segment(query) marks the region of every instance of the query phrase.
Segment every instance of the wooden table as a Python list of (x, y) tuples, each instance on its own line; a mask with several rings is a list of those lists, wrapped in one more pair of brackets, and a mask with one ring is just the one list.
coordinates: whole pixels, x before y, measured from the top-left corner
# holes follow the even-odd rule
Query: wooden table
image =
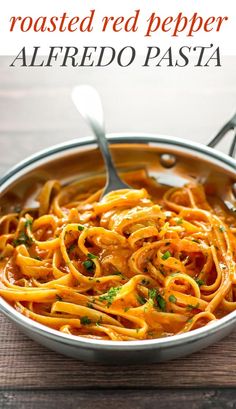
[[(180, 136), (204, 143), (208, 142), (221, 125), (234, 113), (236, 94), (235, 74), (236, 70), (236, 58), (225, 59), (223, 68), (213, 69), (208, 68), (182, 69), (162, 68), (112, 69), (26, 68), (18, 69), (8, 68), (8, 59), (1, 57), (0, 62), (0, 170), (1, 174), (18, 161), (38, 150), (62, 141), (88, 134), (89, 130), (77, 113), (71, 102), (70, 93), (73, 84), (90, 83), (96, 86), (103, 98), (108, 131), (118, 132), (125, 131), (153, 132)], [(26, 409), (53, 408), (135, 408), (139, 409), (150, 408), (194, 408), (214, 409), (236, 408), (236, 330), (227, 338), (215, 345), (184, 359), (180, 359), (167, 363), (138, 366), (111, 366), (81, 362), (67, 358), (50, 351), (30, 340), (11, 324), (4, 316), (0, 316), (0, 408), (22, 408)], [(230, 135), (222, 146), (226, 150), (230, 142)]]

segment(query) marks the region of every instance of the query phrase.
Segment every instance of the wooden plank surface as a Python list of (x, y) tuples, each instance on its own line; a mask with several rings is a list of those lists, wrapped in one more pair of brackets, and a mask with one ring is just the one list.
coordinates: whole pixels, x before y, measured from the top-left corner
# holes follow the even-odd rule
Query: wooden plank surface
[[(89, 130), (77, 113), (71, 102), (70, 95), (73, 84), (90, 83), (96, 86), (103, 98), (108, 132), (149, 132), (174, 135), (207, 144), (222, 124), (234, 113), (236, 97), (235, 73), (236, 69), (236, 58), (225, 59), (225, 68), (213, 69), (140, 69), (134, 72), (129, 69), (82, 69), (8, 69), (8, 58), (0, 57), (0, 174), (4, 173), (8, 168), (32, 153), (56, 143), (89, 134)], [(0, 399), (0, 408), (39, 408), (41, 404), (45, 407), (56, 407), (56, 402), (62, 402), (62, 408), (72, 407), (74, 398), (78, 401), (81, 408), (100, 407), (112, 406), (124, 409), (128, 399), (138, 408), (151, 407), (158, 398), (159, 408), (164, 408), (167, 401), (174, 405), (169, 407), (235, 408), (235, 397), (233, 391), (217, 392), (215, 388), (236, 388), (236, 331), (218, 344), (184, 359), (167, 363), (139, 366), (117, 367), (81, 362), (61, 356), (40, 346), (23, 335), (5, 317), (0, 316), (0, 389), (2, 393)], [(201, 391), (175, 392), (156, 391), (160, 388), (212, 388), (207, 392)], [(220, 147), (226, 152), (230, 142), (230, 135)], [(203, 399), (207, 402), (205, 406), (196, 406)], [(83, 393), (87, 389), (104, 391)], [(151, 388), (157, 392), (144, 391)], [(129, 388), (136, 391), (127, 392)], [(119, 389), (119, 393), (112, 390)]]
[(28, 392), (24, 391), (0, 392), (0, 407), (6, 409), (40, 409), (44, 408), (57, 409), (57, 408), (70, 409), (76, 408), (83, 409), (111, 409), (109, 408), (124, 409), (132, 408), (139, 409), (155, 408), (162, 409), (236, 409), (236, 391), (231, 389), (224, 391), (218, 389), (202, 390), (192, 390), (184, 391), (164, 389), (160, 391), (146, 390), (142, 392), (142, 400), (136, 390), (125, 391), (121, 392), (116, 390), (104, 391), (94, 391), (84, 392), (71, 390), (69, 391), (32, 391)]
[(14, 325), (1, 316), (0, 324), (1, 330), (0, 357), (0, 389), (42, 389), (69, 388), (82, 389), (133, 388), (137, 389), (147, 388), (216, 387), (236, 387), (236, 331), (222, 341), (189, 357), (165, 363), (148, 365), (113, 366), (95, 363), (88, 363), (71, 359), (50, 351), (30, 340), (16, 329)]

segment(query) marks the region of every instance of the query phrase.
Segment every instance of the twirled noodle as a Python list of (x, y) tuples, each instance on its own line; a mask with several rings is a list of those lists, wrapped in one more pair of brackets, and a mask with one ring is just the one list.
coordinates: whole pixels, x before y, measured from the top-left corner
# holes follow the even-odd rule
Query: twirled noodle
[(1, 273), (0, 293), (16, 310), (38, 322), (68, 334), (98, 339), (127, 341), (163, 337), (186, 332), (205, 325), (236, 309), (236, 219), (222, 208), (208, 204), (203, 185), (190, 185), (176, 189), (164, 190), (142, 172), (126, 174), (126, 179), (134, 185), (133, 189), (112, 192), (99, 201), (104, 180), (99, 178), (62, 187), (59, 181), (49, 181), (45, 183), (38, 198), (39, 206), (37, 210), (25, 209), (2, 216), (0, 220), (0, 269)]

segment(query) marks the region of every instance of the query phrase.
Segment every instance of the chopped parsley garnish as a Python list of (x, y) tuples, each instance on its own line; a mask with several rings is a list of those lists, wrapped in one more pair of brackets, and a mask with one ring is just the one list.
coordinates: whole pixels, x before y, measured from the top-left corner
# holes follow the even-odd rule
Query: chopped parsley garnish
[(56, 294), (56, 300), (58, 301), (62, 301), (63, 299), (60, 295)]
[(167, 251), (162, 255), (162, 259), (165, 260), (169, 259), (168, 258), (172, 256), (170, 252), (171, 251)]
[(85, 260), (82, 264), (87, 271), (92, 272), (94, 270), (95, 266), (94, 262), (91, 260)]
[(186, 309), (189, 310), (197, 309), (199, 307), (199, 303), (198, 302), (195, 306), (190, 304), (187, 305)]
[(158, 294), (158, 290), (153, 288), (154, 289), (150, 289), (148, 293), (149, 299), (153, 301), (154, 308), (155, 307), (161, 308), (159, 309), (162, 311), (166, 311), (166, 302), (164, 298), (163, 298), (161, 294)]
[(124, 312), (126, 312), (131, 308), (129, 307), (125, 307), (124, 310)]
[(161, 310), (162, 311), (166, 311), (166, 302), (164, 298), (163, 298), (159, 293), (156, 298), (157, 299), (157, 303), (159, 307)]
[(137, 295), (137, 301), (140, 302), (138, 303), (142, 305), (146, 303), (146, 299), (142, 296), (141, 295)]
[(176, 303), (177, 301), (176, 297), (172, 294), (169, 296), (169, 301), (172, 303)]
[(102, 317), (101, 315), (96, 323), (96, 326), (100, 326), (102, 323)]
[(154, 289), (150, 289), (149, 288), (148, 295), (150, 299), (155, 300), (155, 299), (157, 295), (157, 290), (153, 288)]
[(39, 261), (42, 261), (42, 258), (39, 256), (37, 255), (33, 258)]
[(107, 306), (109, 307), (112, 303), (114, 299), (118, 293), (120, 291), (121, 287), (111, 287), (107, 293), (107, 294), (100, 296), (99, 295), (99, 300), (102, 301), (107, 301)]
[(78, 225), (78, 229), (79, 231), (83, 231), (85, 227), (81, 225)]
[(71, 253), (76, 247), (76, 245), (75, 244), (71, 244), (68, 249), (68, 252)]
[(147, 285), (151, 282), (147, 279), (143, 279), (141, 282), (142, 285)]
[(199, 287), (205, 284), (204, 280), (200, 279), (195, 279), (195, 280)]
[(31, 219), (27, 219), (24, 224), (24, 225), (26, 228), (29, 227), (31, 228), (32, 224), (32, 220)]
[(93, 304), (88, 302), (87, 305), (87, 307), (93, 309)]
[(91, 253), (88, 253), (87, 255), (90, 260), (98, 258), (97, 257), (97, 256)]
[(177, 218), (176, 221), (177, 224), (182, 224), (183, 222), (183, 218)]
[(225, 264), (221, 262), (220, 261), (219, 265), (221, 269), (225, 270), (227, 268)]
[(14, 239), (12, 244), (13, 244), (14, 248), (15, 247), (19, 245), (23, 244), (27, 246), (31, 246), (33, 242), (32, 238), (27, 235), (26, 233), (22, 232), (20, 232), (19, 236), (15, 239)]
[(80, 318), (80, 321), (82, 325), (87, 325), (91, 324), (92, 321), (91, 320), (88, 316), (84, 316)]
[(125, 280), (126, 277), (120, 272), (118, 271), (114, 271), (116, 272), (112, 272), (111, 275), (115, 275), (120, 276), (121, 279), (124, 280)]
[(225, 227), (224, 226), (220, 226), (219, 228), (220, 232), (223, 232), (221, 233), (225, 232)]

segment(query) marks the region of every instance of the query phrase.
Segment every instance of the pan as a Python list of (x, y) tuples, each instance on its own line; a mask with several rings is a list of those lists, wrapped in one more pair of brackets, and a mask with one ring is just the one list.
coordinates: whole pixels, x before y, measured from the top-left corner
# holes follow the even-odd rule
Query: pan
[[(236, 137), (234, 133), (228, 156), (213, 149), (223, 138), (229, 138), (228, 131), (236, 129), (236, 115), (221, 130), (208, 146), (176, 137), (150, 134), (109, 134), (108, 138), (115, 164), (120, 172), (143, 168), (161, 184), (173, 184), (177, 186), (187, 182), (212, 183), (215, 188), (215, 193), (231, 212), (235, 211), (236, 162), (234, 158), (236, 142)], [(55, 351), (74, 358), (89, 361), (103, 362), (111, 364), (146, 363), (160, 362), (188, 355), (212, 344), (229, 334), (236, 327), (236, 311), (232, 312), (207, 326), (185, 333), (164, 338), (139, 341), (107, 341), (86, 338), (65, 334), (40, 324), (22, 315), (0, 297), (0, 311), (18, 326), (24, 333), (37, 342)], [(49, 148), (30, 157), (11, 169), (1, 178), (0, 185), (1, 212), (5, 214), (12, 205), (17, 205), (27, 193), (32, 207), (34, 198), (40, 186), (47, 180), (56, 178), (66, 184), (79, 178), (85, 179), (94, 175), (103, 174), (104, 170), (103, 160), (93, 137), (83, 137)]]

